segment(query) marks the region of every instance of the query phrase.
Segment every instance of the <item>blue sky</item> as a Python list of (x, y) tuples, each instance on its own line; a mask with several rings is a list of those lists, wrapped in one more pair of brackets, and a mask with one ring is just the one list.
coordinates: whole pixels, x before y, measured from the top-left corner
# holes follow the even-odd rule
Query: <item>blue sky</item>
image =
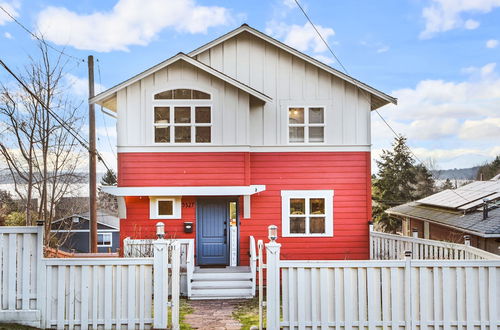
[[(351, 75), (399, 99), (400, 105), (383, 107), (380, 112), (397, 131), (407, 136), (411, 147), (419, 158), (425, 161), (431, 158), (439, 169), (468, 167), (491, 159), (500, 152), (500, 0), (329, 0), (300, 0), (302, 4)], [(245, 22), (339, 69), (339, 66), (318, 39), (293, 0), (246, 1), (164, 0), (64, 1), (0, 0), (0, 4), (33, 31), (41, 31), (50, 43), (81, 59), (92, 53), (98, 60), (101, 80), (96, 70), (96, 81), (108, 88), (181, 51), (188, 52)], [(18, 72), (35, 50), (36, 44), (27, 33), (0, 12), (0, 40), (1, 58)], [(97, 114), (99, 147), (111, 164), (115, 162), (110, 146), (115, 144), (114, 120)], [(67, 75), (76, 99), (86, 100), (86, 64), (70, 60)], [(373, 112), (372, 136), (374, 158), (378, 156), (381, 149), (389, 147), (393, 137), (392, 133)], [(11, 79), (2, 71), (0, 77), (4, 82)]]

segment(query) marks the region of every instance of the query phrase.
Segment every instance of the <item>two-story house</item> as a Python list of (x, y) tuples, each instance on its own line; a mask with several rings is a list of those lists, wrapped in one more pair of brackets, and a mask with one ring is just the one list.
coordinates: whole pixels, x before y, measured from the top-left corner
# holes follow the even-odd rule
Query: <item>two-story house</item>
[[(121, 212), (121, 238), (153, 238), (157, 222), (164, 222), (167, 237), (196, 239), (196, 265), (248, 265), (249, 236), (266, 239), (268, 225), (278, 225), (283, 259), (368, 259), (369, 234), (367, 222), (371, 219), (370, 119), (371, 111), (390, 103), (396, 104), (396, 99), (373, 88), (246, 25), (242, 26), (187, 54), (180, 53), (94, 97), (91, 101), (117, 113), (118, 186), (104, 189), (119, 197)], [(236, 252), (231, 250), (230, 240), (236, 241)], [(185, 223), (193, 223), (191, 232)], [(237, 257), (231, 264), (231, 252)]]

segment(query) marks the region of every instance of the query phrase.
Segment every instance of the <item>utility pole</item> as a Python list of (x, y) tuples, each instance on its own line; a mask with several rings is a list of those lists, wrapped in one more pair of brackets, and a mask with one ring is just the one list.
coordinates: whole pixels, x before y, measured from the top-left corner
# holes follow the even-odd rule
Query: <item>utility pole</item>
[[(90, 211), (90, 253), (98, 253), (97, 244), (97, 199), (96, 192), (97, 188), (96, 175), (96, 148), (95, 125), (95, 105), (89, 102), (89, 189)], [(94, 60), (91, 54), (88, 58), (88, 70), (89, 92), (89, 99), (93, 97), (95, 93), (94, 88)]]

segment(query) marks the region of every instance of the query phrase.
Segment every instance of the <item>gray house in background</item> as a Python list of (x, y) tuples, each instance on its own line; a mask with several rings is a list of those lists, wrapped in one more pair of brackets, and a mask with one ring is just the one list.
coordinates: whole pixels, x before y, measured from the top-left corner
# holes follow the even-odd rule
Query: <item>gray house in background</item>
[[(64, 251), (79, 253), (90, 253), (90, 223), (89, 212), (77, 214), (54, 221), (52, 225), (51, 232), (55, 234), (61, 244), (59, 248)], [(102, 253), (117, 252), (120, 246), (119, 218), (101, 211), (97, 211), (98, 231), (98, 252)]]

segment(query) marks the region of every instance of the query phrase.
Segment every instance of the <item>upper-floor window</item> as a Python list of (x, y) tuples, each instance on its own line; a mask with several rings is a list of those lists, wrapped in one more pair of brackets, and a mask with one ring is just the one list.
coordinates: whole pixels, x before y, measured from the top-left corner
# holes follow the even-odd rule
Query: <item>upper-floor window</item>
[(212, 103), (210, 94), (201, 91), (190, 89), (174, 89), (155, 94), (153, 103), (154, 107), (154, 143), (210, 143), (212, 139), (211, 135), (212, 117)]
[(320, 143), (324, 142), (324, 128), (325, 124), (324, 117), (324, 107), (288, 107), (288, 139), (289, 143)]

